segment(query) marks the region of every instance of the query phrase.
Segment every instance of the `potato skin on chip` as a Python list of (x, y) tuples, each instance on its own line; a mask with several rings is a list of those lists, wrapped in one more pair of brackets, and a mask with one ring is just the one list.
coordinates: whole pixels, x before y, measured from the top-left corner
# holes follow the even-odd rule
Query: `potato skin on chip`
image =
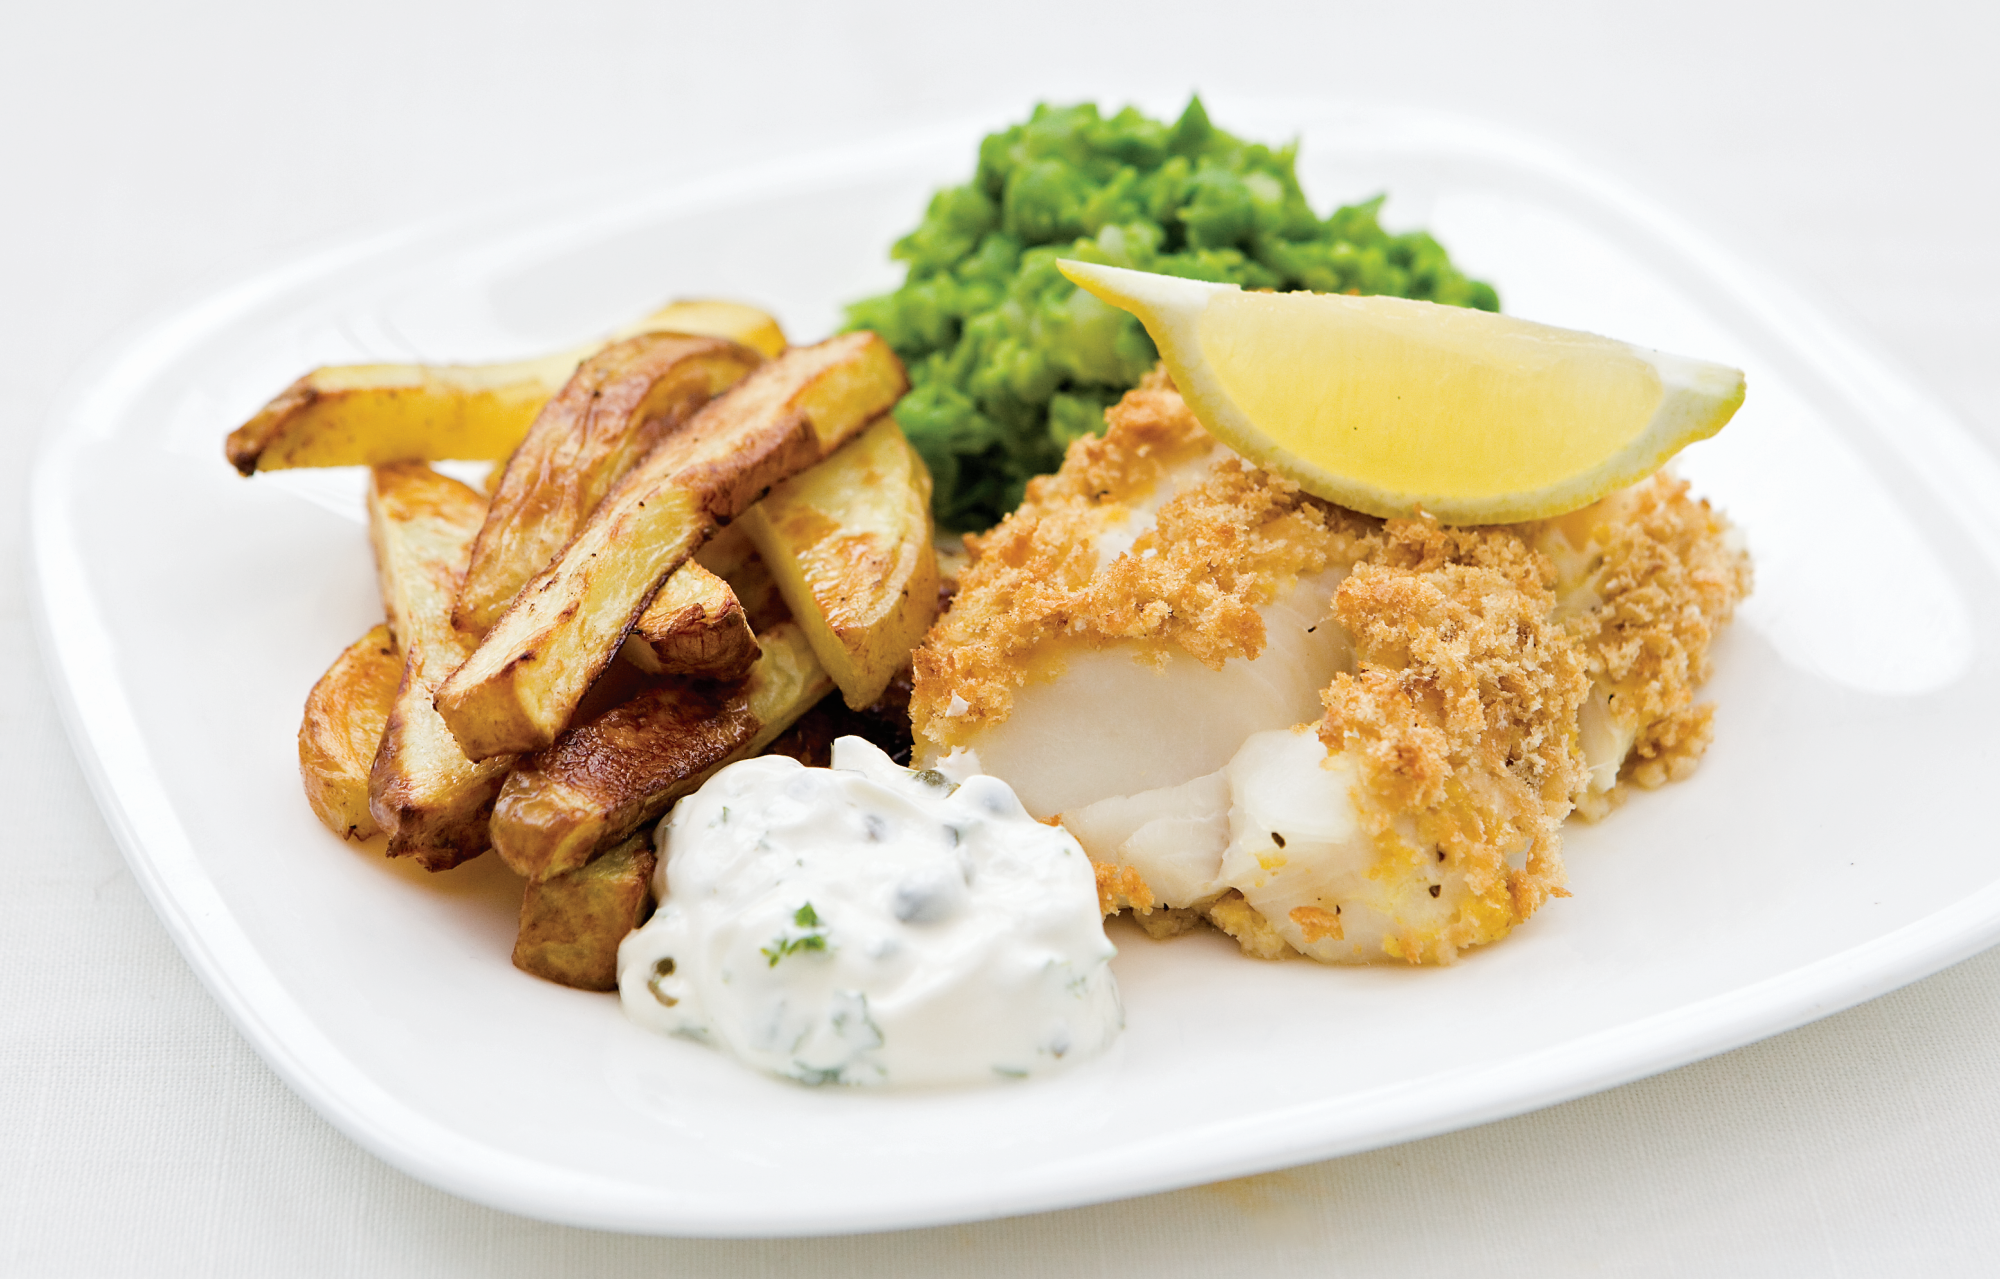
[(706, 406), (686, 427), (667, 437), (598, 508), (551, 567), (528, 584), (470, 657), (437, 690), (436, 706), (468, 757), (480, 759), (541, 749), (553, 742), (662, 584), (719, 527), (731, 521), (777, 483), (821, 460), (891, 407), (908, 387), (906, 372), (888, 345), (873, 333), (856, 332), (785, 352)]
[(453, 614), (454, 625), (473, 636), (483, 635), (509, 606), (524, 584), (544, 570), (613, 488), (662, 439), (680, 429), (697, 410), (764, 361), (755, 350), (723, 339), (652, 332), (614, 343), (584, 362), (538, 416), (506, 466), (473, 549)]
[(411, 461), (470, 460), (503, 461), (515, 451), (538, 414), (583, 362), (609, 343), (645, 333), (668, 332), (729, 339), (770, 357), (784, 350), (787, 342), (775, 319), (759, 309), (732, 301), (676, 301), (615, 332), (609, 339), (526, 360), (472, 365), (385, 363), (323, 366), (298, 379), (227, 436), (224, 454), (241, 475), (278, 469), (382, 464)]
[(389, 623), (405, 656), (402, 675), (369, 780), (370, 811), (389, 839), (388, 855), (413, 858), (429, 870), (445, 870), (481, 853), (488, 847), (487, 815), (512, 759), (467, 760), (431, 705), (434, 687), (462, 662), (470, 644), (450, 624), (450, 612), (473, 539), (485, 516), (486, 500), (470, 488), (417, 462), (373, 468), (368, 495), (370, 534)]
[(551, 747), (524, 758), (500, 790), (491, 821), (491, 842), (510, 868), (534, 881), (582, 867), (600, 850), (653, 819), (727, 763), (758, 753), (833, 688), (797, 624), (785, 621), (761, 637), (762, 653), (747, 679), (727, 686), (693, 679), (661, 679), (607, 711), (571, 726)]
[(730, 584), (694, 559), (675, 570), (640, 617), (621, 652), (635, 666), (650, 673), (687, 675), (723, 681), (743, 678), (761, 653), (747, 611)]
[(335, 835), (354, 840), (367, 840), (381, 830), (368, 809), (369, 772), (384, 732), (403, 667), (403, 659), (386, 623), (379, 624), (341, 653), (307, 696), (298, 738), (300, 772), (308, 802), (324, 826)]
[(875, 703), (938, 615), (940, 577), (933, 540), (930, 474), (892, 416), (882, 417), (822, 462), (778, 485), (740, 520), (795, 617), (805, 629), (815, 651), (853, 710)]
[(652, 907), (651, 880), (657, 861), (648, 832), (633, 836), (579, 868), (525, 887), (513, 960), (516, 967), (538, 977), (583, 990), (610, 991), (617, 989), (617, 949), (624, 936), (644, 922)]

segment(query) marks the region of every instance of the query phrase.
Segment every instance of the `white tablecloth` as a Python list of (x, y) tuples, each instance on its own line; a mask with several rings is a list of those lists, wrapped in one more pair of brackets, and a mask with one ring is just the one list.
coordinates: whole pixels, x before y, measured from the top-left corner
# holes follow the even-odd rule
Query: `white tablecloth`
[[(318, 9), (208, 0), (191, 5), (12, 5), (0, 29), (0, 483), (17, 513), (39, 428), (84, 354), (151, 313), (325, 241), (597, 174), (688, 175), (943, 115), (1022, 111), (1037, 98), (1212, 95), (1288, 93), (1444, 107), (1538, 132), (1612, 171), (1786, 278), (2000, 444), (2000, 252), (1993, 232), (2000, 207), (2000, 8), (1962, 3), (1763, 5), (1696, 0), (1655, 11), (1561, 2), (1134, 6), (1028, 2), (958, 17), (948, 5), (404, 4), (370, 0)], [(0, 993), (0, 1272), (10, 1275), (1265, 1274), (1978, 1274), (2000, 1267), (2000, 954), (1987, 954), (1866, 1006), (1709, 1062), (1504, 1123), (1283, 1173), (1106, 1206), (964, 1227), (832, 1240), (730, 1243), (629, 1238), (543, 1225), (462, 1202), (403, 1176), (352, 1145), (289, 1093), (228, 1025), (156, 923), (89, 797), (56, 718), (27, 622), (23, 516), (14, 515), (0, 567)]]

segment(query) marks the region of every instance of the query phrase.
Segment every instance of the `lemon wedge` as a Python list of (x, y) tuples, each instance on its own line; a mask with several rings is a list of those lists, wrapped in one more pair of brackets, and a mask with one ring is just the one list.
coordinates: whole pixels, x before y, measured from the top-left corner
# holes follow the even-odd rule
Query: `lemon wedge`
[(1288, 477), (1316, 496), (1377, 516), (1429, 515), (1453, 524), (1501, 523), (1549, 517), (1580, 508), (1652, 473), (1683, 446), (1719, 432), (1744, 400), (1742, 371), (1592, 335), (1473, 310), (1390, 297), (1246, 292), (1236, 287), (1066, 260), (1058, 266), (1071, 281), (1143, 322), (1191, 410), (1213, 435), (1255, 464)]

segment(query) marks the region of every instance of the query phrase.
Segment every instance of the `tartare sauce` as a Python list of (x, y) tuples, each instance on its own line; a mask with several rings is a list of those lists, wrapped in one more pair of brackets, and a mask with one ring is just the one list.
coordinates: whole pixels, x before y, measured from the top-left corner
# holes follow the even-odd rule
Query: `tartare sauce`
[(968, 1083), (1037, 1074), (1097, 1053), (1123, 1028), (1123, 1014), (1109, 961), (1116, 952), (1104, 934), (1091, 863), (1071, 834), (1033, 820), (1005, 781), (981, 774), (956, 782), (939, 773), (906, 770), (861, 738), (837, 740), (830, 769), (808, 768), (789, 758), (768, 756), (731, 764), (680, 803), (658, 832), (657, 913), (619, 947), (620, 998), (629, 1017), (641, 1026), (714, 1044), (761, 1069), (808, 1083), (907, 1084)]

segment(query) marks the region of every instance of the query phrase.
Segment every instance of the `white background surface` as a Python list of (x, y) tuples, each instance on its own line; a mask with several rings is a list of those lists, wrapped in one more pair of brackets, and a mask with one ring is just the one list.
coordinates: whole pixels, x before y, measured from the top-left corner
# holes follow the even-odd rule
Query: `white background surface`
[(1576, 4), (1235, 5), (1220, 32), (1210, 9), (1014, 6), (1006, 19), (914, 6), (401, 6), (8, 6), (0, 26), (0, 469), (9, 511), (0, 566), (0, 790), (11, 817), (0, 866), (0, 1273), (377, 1275), (1390, 1273), (1581, 1274), (1984, 1273), (2000, 1243), (2000, 956), (1989, 954), (1863, 1008), (1710, 1062), (1519, 1120), (1282, 1174), (1100, 1208), (899, 1235), (759, 1244), (633, 1239), (544, 1226), (462, 1203), (408, 1179), (353, 1147), (291, 1096), (230, 1029), (155, 923), (95, 811), (56, 723), (26, 622), (19, 494), (40, 425), (81, 358), (144, 316), (322, 243), (494, 198), (715, 170), (940, 115), (1023, 111), (1037, 96), (1117, 99), (1202, 88), (1226, 128), (1228, 94), (1290, 91), (1456, 109), (1541, 133), (1613, 172), (1793, 283), (2000, 444), (1995, 392), (2000, 21), (1992, 5), (1765, 6), (1685, 4), (1655, 11)]

